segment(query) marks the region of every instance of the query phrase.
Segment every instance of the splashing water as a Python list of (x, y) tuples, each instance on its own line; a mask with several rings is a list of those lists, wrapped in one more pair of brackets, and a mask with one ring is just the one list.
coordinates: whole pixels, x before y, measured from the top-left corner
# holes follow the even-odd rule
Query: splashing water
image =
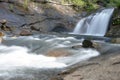
[(57, 62), (55, 57), (49, 57), (41, 55), (37, 55), (32, 53), (28, 53), (28, 49), (25, 47), (13, 46), (7, 47), (9, 46), (0, 46), (0, 60), (1, 58), (0, 63), (0, 67), (1, 67), (0, 69), (10, 69), (14, 68), (13, 69), (21, 67), (27, 67), (42, 68), (60, 68), (65, 67), (67, 66), (63, 63), (61, 63)]
[(93, 14), (80, 20), (76, 26), (72, 34), (76, 34), (87, 35), (100, 36), (104, 36), (108, 28), (109, 22), (114, 10), (115, 9), (111, 8), (109, 9), (105, 9), (100, 12), (98, 12), (95, 14)]

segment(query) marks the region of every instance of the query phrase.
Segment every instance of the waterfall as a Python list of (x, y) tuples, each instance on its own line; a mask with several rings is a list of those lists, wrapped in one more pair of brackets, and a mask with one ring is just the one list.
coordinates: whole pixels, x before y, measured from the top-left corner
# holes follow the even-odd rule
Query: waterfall
[(109, 22), (114, 10), (114, 8), (107, 8), (109, 9), (104, 9), (99, 12), (96, 13), (82, 19), (78, 22), (73, 32), (73, 34), (87, 35), (100, 36), (104, 36), (106, 32), (109, 25)]

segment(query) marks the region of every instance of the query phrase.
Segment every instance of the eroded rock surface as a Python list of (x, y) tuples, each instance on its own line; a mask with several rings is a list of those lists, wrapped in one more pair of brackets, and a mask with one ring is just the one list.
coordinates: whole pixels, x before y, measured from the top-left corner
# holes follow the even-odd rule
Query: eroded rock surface
[[(33, 29), (38, 32), (45, 32), (56, 31), (58, 32), (62, 29), (60, 28), (67, 29), (63, 31), (72, 31), (75, 26), (75, 25), (78, 21), (80, 19), (75, 17), (76, 15), (76, 11), (71, 8), (72, 7), (61, 5), (63, 4), (56, 4), (59, 3), (55, 1), (50, 3), (43, 3), (44, 0), (43, 1), (39, 0), (35, 1), (29, 1), (28, 4), (25, 4), (24, 0), (1, 0), (0, 5), (0, 20), (4, 20), (3, 19), (7, 20), (7, 26), (11, 27), (15, 26), (13, 27), (21, 28), (28, 27), (30, 28), (31, 26), (35, 28)], [(17, 29), (20, 30), (22, 29)]]

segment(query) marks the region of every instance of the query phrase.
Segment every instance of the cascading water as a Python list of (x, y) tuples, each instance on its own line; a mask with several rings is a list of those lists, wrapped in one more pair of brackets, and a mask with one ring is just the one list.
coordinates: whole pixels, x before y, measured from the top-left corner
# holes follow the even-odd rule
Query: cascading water
[(114, 9), (115, 8), (108, 8), (110, 9), (105, 9), (101, 11), (91, 15), (80, 20), (76, 26), (73, 32), (73, 34), (87, 35), (100, 36), (104, 36), (107, 30), (111, 16), (112, 16)]

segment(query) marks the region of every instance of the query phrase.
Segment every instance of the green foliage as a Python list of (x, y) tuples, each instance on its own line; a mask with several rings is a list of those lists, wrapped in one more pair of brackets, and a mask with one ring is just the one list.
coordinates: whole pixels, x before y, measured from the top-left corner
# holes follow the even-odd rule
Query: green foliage
[(108, 6), (119, 7), (120, 7), (120, 0), (110, 0), (109, 4), (108, 5)]
[(80, 8), (83, 8), (89, 11), (89, 10), (93, 10), (98, 8), (98, 6), (95, 2), (98, 0), (61, 0), (65, 3), (66, 2), (74, 5)]
[(85, 4), (85, 2), (81, 0), (71, 0), (72, 3), (78, 6), (84, 6)]
[(113, 19), (112, 25), (120, 25), (120, 17), (115, 18), (117, 19)]
[(85, 4), (86, 3), (82, 0), (62, 0), (62, 3), (67, 3), (72, 4), (78, 6), (84, 6)]
[(91, 2), (87, 2), (89, 3), (86, 3), (85, 9), (89, 11), (94, 10), (98, 8), (98, 5)]
[(96, 3), (99, 1), (106, 7), (116, 7), (120, 8), (120, 0), (62, 0), (62, 2), (63, 4), (67, 2), (68, 3), (75, 5), (78, 7), (79, 5), (80, 8), (84, 8), (86, 10), (90, 11), (98, 8), (100, 6)]

